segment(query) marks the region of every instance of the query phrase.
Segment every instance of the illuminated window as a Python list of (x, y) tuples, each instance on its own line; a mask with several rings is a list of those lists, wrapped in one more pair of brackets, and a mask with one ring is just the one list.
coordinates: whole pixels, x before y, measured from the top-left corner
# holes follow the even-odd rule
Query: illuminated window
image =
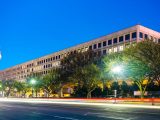
[(108, 49), (109, 54), (112, 53), (112, 49), (110, 49), (112, 48)]
[(117, 52), (117, 47), (115, 47), (114, 50), (114, 52)]
[(123, 45), (121, 46), (119, 46), (119, 51), (123, 51), (124, 47)]

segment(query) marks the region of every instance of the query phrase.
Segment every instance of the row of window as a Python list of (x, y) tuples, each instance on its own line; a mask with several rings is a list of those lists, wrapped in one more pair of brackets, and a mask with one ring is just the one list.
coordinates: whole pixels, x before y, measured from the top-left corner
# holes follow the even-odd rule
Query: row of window
[(44, 63), (51, 62), (55, 60), (59, 60), (61, 57), (61, 55), (57, 55), (59, 56), (56, 56), (42, 60), (37, 62), (37, 65), (43, 64)]
[(46, 64), (48, 65), (44, 65), (44, 69), (51, 68), (52, 66), (52, 64)]
[(125, 41), (123, 40), (128, 41), (131, 39), (129, 38), (136, 39), (137, 37), (137, 32), (133, 32), (130, 37), (130, 34), (126, 34), (125, 36), (121, 36), (117, 38), (118, 37), (105, 41), (104, 40), (101, 44), (101, 41), (100, 43), (89, 46), (89, 48), (90, 50), (100, 48), (103, 46), (104, 47), (108, 45), (108, 46), (113, 44), (117, 44), (119, 42), (123, 42)]
[[(43, 75), (48, 74), (48, 73), (47, 69), (46, 71), (43, 71), (36, 74), (38, 75)], [(27, 75), (25, 75), (19, 76), (19, 79), (24, 79), (30, 76), (28, 73)]]

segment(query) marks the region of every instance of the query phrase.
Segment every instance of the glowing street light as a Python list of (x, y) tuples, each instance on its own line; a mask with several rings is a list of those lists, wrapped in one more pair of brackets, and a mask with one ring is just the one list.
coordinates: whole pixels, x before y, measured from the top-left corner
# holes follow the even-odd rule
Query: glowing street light
[(33, 85), (37, 84), (36, 83), (36, 80), (35, 79), (31, 79), (30, 83)]
[(34, 95), (34, 90), (33, 86), (36, 84), (36, 80), (35, 79), (31, 79), (30, 82), (30, 83), (32, 86), (32, 97), (34, 97), (34, 96), (33, 93)]
[(118, 65), (114, 67), (110, 70), (115, 74), (118, 74), (122, 72), (123, 70), (122, 66)]
[[(123, 72), (123, 68), (122, 65), (116, 65), (118, 66), (114, 66), (111, 70), (112, 73), (118, 75), (122, 73)], [(114, 92), (115, 102), (116, 103), (117, 94), (117, 90), (115, 88)], [(116, 75), (115, 78), (117, 81)]]

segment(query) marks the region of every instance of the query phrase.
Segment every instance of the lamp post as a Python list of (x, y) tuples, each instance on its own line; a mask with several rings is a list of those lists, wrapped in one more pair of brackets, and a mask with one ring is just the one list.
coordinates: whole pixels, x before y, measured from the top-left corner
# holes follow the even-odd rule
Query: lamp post
[(0, 86), (1, 94), (2, 96), (0, 97), (3, 97), (3, 89), (1, 83)]
[(33, 93), (34, 95), (34, 85), (36, 84), (36, 80), (35, 79), (31, 79), (30, 83), (32, 86), (32, 98), (34, 97)]
[[(122, 65), (118, 65), (114, 66), (112, 69), (111, 67), (111, 71), (114, 75), (116, 81), (119, 82), (117, 80), (117, 76), (121, 74), (123, 70)], [(117, 89), (114, 90), (115, 103), (116, 103), (117, 93)]]

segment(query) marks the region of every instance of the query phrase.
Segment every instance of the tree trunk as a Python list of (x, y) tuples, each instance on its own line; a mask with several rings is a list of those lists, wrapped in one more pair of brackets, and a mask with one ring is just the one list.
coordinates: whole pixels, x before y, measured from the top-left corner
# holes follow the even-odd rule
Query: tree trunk
[(63, 98), (64, 97), (63, 94), (63, 88), (60, 88), (59, 93), (58, 91), (58, 96), (59, 98)]
[(91, 98), (92, 96), (91, 97), (91, 92), (88, 92), (87, 94), (87, 98)]

